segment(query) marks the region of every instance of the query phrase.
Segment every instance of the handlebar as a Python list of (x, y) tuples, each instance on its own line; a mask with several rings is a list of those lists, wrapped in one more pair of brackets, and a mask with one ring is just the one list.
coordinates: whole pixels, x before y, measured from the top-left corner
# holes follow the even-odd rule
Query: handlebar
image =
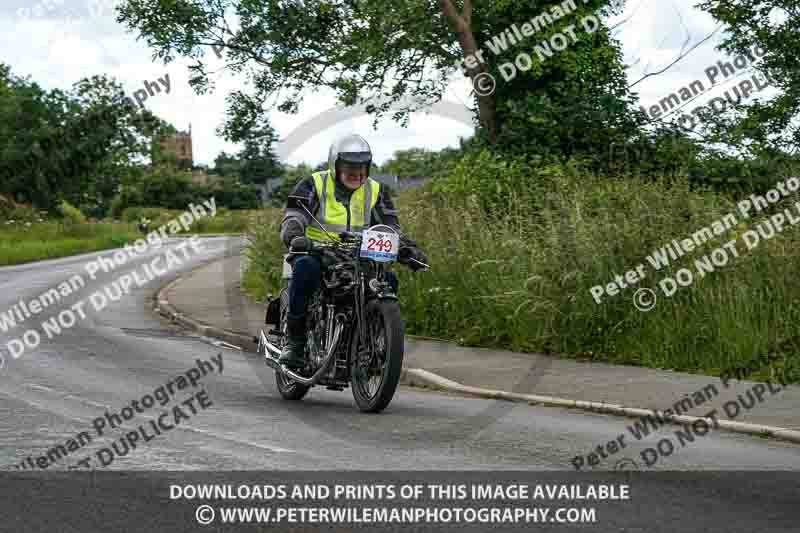
[[(338, 251), (345, 252), (351, 252), (358, 248), (362, 241), (362, 234), (353, 232), (343, 231), (338, 234), (341, 241), (319, 241), (309, 240), (311, 245), (309, 249), (305, 250), (295, 250), (290, 246), (289, 255), (303, 255), (318, 254), (323, 255), (330, 252), (334, 257)], [(409, 263), (413, 263), (420, 266), (419, 271), (429, 271), (431, 266), (411, 257), (403, 262), (398, 259), (397, 263), (405, 264), (411, 268)]]

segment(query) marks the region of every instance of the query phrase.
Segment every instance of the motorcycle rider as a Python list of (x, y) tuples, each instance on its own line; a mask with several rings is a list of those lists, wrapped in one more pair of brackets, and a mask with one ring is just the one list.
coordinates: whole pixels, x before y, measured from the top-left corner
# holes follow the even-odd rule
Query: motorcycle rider
[(138, 228), (141, 232), (146, 234), (148, 232), (150, 224), (151, 224), (151, 220), (145, 216), (142, 216), (138, 225)]
[[(279, 235), (286, 246), (295, 250), (310, 250), (313, 241), (328, 241), (330, 233), (336, 240), (340, 231), (358, 232), (376, 224), (386, 224), (401, 234), (398, 261), (415, 270), (423, 267), (416, 262), (427, 263), (427, 257), (414, 241), (402, 234), (393, 202), (386, 187), (369, 177), (372, 154), (369, 144), (360, 135), (350, 134), (337, 140), (330, 146), (327, 170), (315, 173), (297, 184), (289, 196)], [(292, 276), (288, 287), (289, 301), (287, 316), (287, 341), (278, 362), (290, 368), (302, 368), (305, 362), (306, 328), (306, 315), (308, 300), (321, 282), (322, 265), (319, 257), (312, 255), (292, 256)], [(393, 272), (386, 272), (386, 279), (396, 293), (399, 282)], [(301, 205), (305, 206), (329, 233), (322, 231)]]

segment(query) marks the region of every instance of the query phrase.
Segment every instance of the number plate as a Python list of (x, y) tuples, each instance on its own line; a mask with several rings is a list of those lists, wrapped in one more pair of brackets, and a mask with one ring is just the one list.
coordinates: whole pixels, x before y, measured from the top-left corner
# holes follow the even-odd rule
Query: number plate
[(396, 261), (398, 253), (399, 241), (399, 237), (396, 233), (390, 232), (376, 231), (367, 229), (363, 231), (362, 238), (363, 238), (360, 252), (360, 256), (381, 262), (385, 262)]

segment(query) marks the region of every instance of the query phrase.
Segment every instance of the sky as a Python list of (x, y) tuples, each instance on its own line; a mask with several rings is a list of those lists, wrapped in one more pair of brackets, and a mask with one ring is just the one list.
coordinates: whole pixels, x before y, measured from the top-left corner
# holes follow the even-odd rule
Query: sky
[[(192, 129), (195, 164), (213, 165), (214, 158), (222, 151), (235, 152), (239, 147), (224, 140), (214, 132), (222, 124), (225, 114), (225, 96), (242, 82), (225, 72), (215, 75), (216, 89), (210, 93), (197, 96), (188, 84), (188, 62), (180, 59), (166, 65), (153, 58), (145, 43), (116, 22), (113, 8), (120, 0), (1, 0), (0, 12), (0, 62), (10, 64), (13, 74), (28, 76), (45, 88), (68, 88), (83, 77), (106, 74), (117, 79), (131, 97), (147, 83), (158, 84), (162, 89), (143, 101), (143, 105), (181, 130)], [(647, 76), (661, 71), (687, 50), (714, 32), (718, 26), (711, 16), (693, 7), (695, 0), (627, 0), (624, 13), (608, 21), (611, 26), (621, 23), (613, 32), (623, 47), (630, 84), (646, 77), (634, 87), (644, 108), (649, 109), (668, 95), (700, 79), (706, 88), (711, 87), (707, 71), (721, 61), (734, 60), (715, 48), (725, 35), (720, 31), (662, 74)], [(371, 143), (376, 163), (382, 163), (397, 150), (418, 147), (436, 150), (449, 146), (458, 146), (459, 138), (471, 136), (473, 129), (469, 124), (472, 86), (468, 80), (455, 71), (444, 97), (448, 105), (429, 113), (414, 113), (407, 127), (401, 127), (386, 117), (374, 130), (372, 118), (365, 116), (343, 119), (326, 112), (337, 104), (330, 92), (307, 93), (298, 114), (292, 116), (272, 110), (269, 117), (280, 138), (297, 142), (281, 144), (279, 153), (290, 165), (305, 162), (313, 165), (326, 160), (329, 145), (336, 136), (352, 132), (360, 133)], [(684, 112), (707, 102), (753, 74), (747, 65), (726, 78), (719, 73), (715, 87), (686, 106)], [(224, 65), (209, 48), (209, 66)], [(299, 135), (297, 127), (308, 123), (311, 133)], [(169, 82), (169, 94), (160, 79)]]

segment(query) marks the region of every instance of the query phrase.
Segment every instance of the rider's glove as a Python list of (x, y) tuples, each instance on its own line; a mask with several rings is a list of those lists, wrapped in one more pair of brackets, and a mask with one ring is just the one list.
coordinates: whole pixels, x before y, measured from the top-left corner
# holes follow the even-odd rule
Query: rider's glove
[(300, 236), (292, 238), (290, 245), (290, 251), (295, 252), (311, 252), (313, 245), (312, 240), (306, 236)]
[(410, 261), (413, 259), (422, 263), (428, 264), (428, 258), (422, 250), (413, 246), (404, 246), (406, 247), (401, 247), (398, 253), (398, 258), (399, 262), (406, 265), (413, 270), (418, 270), (426, 267), (424, 267), (415, 261)]

